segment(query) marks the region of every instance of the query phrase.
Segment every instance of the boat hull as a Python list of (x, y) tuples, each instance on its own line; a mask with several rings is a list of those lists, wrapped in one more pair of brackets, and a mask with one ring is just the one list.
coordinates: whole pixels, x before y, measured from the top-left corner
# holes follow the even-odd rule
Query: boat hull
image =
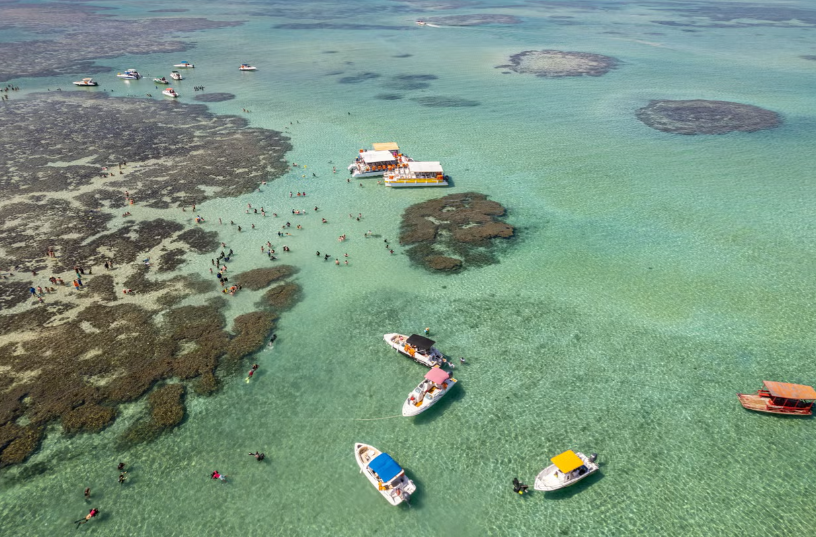
[(450, 378), (445, 382), (446, 388), (435, 388), (431, 398), (424, 396), (418, 405), (413, 401), (411, 401), (411, 395), (415, 395), (425, 381), (419, 385), (415, 390), (411, 392), (403, 405), (402, 411), (402, 415), (406, 417), (410, 417), (418, 415), (427, 410), (437, 403), (457, 382), (454, 378)]
[(76, 82), (72, 83), (76, 86), (83, 87), (95, 87), (99, 85), (96, 83), (85, 83)]
[[(431, 368), (442, 365), (442, 354), (437, 350), (436, 355), (424, 355), (419, 352), (416, 352), (412, 355), (404, 350), (404, 341), (408, 337), (401, 334), (393, 333), (384, 335), (384, 341), (395, 350), (404, 356), (426, 367)], [(397, 338), (404, 338), (398, 342), (394, 341)]]
[(436, 180), (424, 180), (418, 179), (390, 180), (386, 179), (384, 182), (385, 186), (395, 188), (404, 188), (427, 187), (433, 187), (448, 186), (448, 182), (444, 180), (440, 181)]
[(599, 470), (598, 464), (590, 461), (586, 455), (577, 451), (576, 454), (583, 462), (588, 471), (585, 473), (568, 480), (564, 480), (557, 477), (556, 472), (563, 476), (558, 470), (555, 464), (550, 465), (539, 473), (536, 477), (534, 485), (534, 489), (538, 491), (553, 491), (562, 489), (573, 485)]
[(782, 407), (771, 405), (769, 399), (755, 394), (745, 394), (737, 393), (738, 397), (743, 407), (749, 410), (760, 412), (784, 415), (799, 416), (808, 416), (812, 415), (812, 407), (798, 409), (786, 407)]
[[(400, 504), (416, 490), (415, 484), (403, 474), (400, 480), (400, 487), (387, 490), (381, 490), (380, 482), (376, 475), (368, 468), (368, 464), (383, 452), (372, 446), (362, 443), (356, 443), (354, 447), (354, 455), (361, 472), (366, 476), (369, 481), (375, 488), (391, 505), (396, 506)], [(400, 494), (395, 492), (400, 490)]]

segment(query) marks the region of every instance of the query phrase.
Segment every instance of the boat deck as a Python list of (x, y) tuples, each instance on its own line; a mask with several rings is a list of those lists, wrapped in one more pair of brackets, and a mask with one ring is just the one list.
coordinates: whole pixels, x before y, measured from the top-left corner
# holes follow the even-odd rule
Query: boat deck
[(769, 399), (755, 394), (738, 394), (739, 399), (743, 407), (750, 410), (769, 413), (796, 415), (812, 415), (812, 407), (804, 407), (800, 408), (776, 406), (771, 404)]

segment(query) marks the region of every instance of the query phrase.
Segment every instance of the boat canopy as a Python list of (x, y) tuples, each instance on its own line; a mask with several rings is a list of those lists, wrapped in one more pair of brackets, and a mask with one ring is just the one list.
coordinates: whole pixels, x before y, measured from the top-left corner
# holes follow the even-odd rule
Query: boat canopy
[(439, 174), (444, 173), (440, 162), (409, 162), (408, 165), (409, 171), (413, 173), (424, 173)]
[(435, 343), (435, 341), (429, 339), (419, 335), (413, 334), (406, 340), (406, 344), (416, 347), (418, 350), (423, 351), (430, 350)]
[(425, 379), (429, 380), (437, 384), (441, 384), (447, 380), (450, 376), (448, 372), (443, 371), (440, 367), (434, 367), (425, 375)]
[(568, 473), (585, 464), (571, 449), (550, 459), (562, 473)]
[(402, 472), (402, 470), (398, 463), (391, 458), (391, 456), (385, 453), (381, 453), (368, 464), (369, 468), (375, 472), (383, 482), (389, 482)]
[(399, 147), (397, 143), (393, 142), (386, 143), (373, 143), (372, 146), (375, 151), (399, 151)]
[(395, 162), (395, 158), (393, 154), (389, 151), (366, 151), (361, 154), (362, 159), (366, 164), (384, 162)]
[(816, 390), (811, 386), (769, 381), (763, 381), (771, 396), (788, 399), (805, 400), (816, 400)]

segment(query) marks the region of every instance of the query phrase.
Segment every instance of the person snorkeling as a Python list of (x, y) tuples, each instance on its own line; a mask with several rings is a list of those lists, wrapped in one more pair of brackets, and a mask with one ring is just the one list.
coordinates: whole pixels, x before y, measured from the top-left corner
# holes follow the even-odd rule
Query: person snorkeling
[(250, 456), (254, 456), (255, 457), (257, 461), (263, 461), (265, 458), (265, 454), (264, 454), (257, 451), (253, 454), (254, 453), (249, 453)]
[(224, 483), (226, 479), (226, 475), (220, 474), (218, 470), (215, 470), (211, 475), (211, 479), (218, 479), (222, 481)]
[(519, 478), (514, 478), (513, 481), (513, 488), (514, 492), (523, 495), (527, 490), (529, 488), (528, 485), (524, 484), (517, 479)]
[(76, 527), (78, 528), (80, 524), (81, 525), (86, 523), (93, 518), (98, 515), (100, 509), (96, 508), (92, 508), (89, 512), (89, 514), (85, 516), (85, 517), (74, 522), (77, 526)]

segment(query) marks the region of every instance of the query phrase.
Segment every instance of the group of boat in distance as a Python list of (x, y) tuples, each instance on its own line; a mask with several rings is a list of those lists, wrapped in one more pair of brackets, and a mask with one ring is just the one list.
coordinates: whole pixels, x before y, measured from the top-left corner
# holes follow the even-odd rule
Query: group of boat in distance
[(444, 173), (441, 163), (437, 161), (418, 162), (400, 152), (398, 144), (392, 142), (386, 143), (374, 143), (371, 150), (360, 149), (355, 161), (347, 167), (353, 178), (359, 178), (380, 176), (384, 177), (384, 185), (391, 187), (414, 187), (447, 186), (449, 178)]

